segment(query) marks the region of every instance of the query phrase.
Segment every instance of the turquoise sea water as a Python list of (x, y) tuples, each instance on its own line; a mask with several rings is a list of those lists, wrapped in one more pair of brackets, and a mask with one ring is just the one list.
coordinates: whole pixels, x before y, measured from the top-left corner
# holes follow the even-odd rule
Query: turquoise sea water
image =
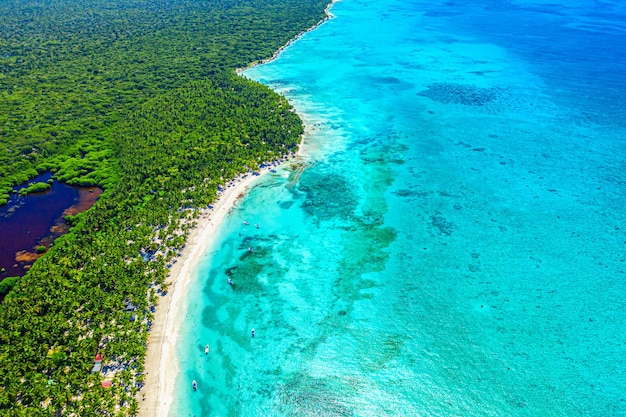
[[(626, 7), (618, 1), (451, 1), (343, 0), (330, 9), (336, 17), (301, 38), (271, 63), (248, 70), (245, 75), (286, 94), (313, 130), (306, 137), (305, 169), (301, 173), (295, 163), (263, 178), (236, 208), (207, 250), (179, 319), (185, 324), (177, 344), (180, 369), (170, 416), (626, 416)], [(193, 379), (198, 380), (198, 392), (190, 390)]]

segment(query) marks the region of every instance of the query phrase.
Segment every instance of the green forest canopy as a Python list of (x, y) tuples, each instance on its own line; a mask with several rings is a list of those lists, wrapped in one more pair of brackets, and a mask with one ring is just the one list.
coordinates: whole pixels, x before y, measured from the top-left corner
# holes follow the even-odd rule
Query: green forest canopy
[[(234, 69), (268, 57), (291, 38), (323, 19), (327, 0), (226, 0), (222, 1), (142, 0), (0, 0), (0, 148), (0, 204), (4, 204), (13, 186), (33, 178), (38, 172), (51, 171), (56, 179), (77, 185), (98, 185), (106, 190), (91, 210), (72, 217), (72, 226), (10, 291), (0, 309), (0, 415), (81, 415), (134, 415), (137, 409), (136, 392), (143, 382), (143, 358), (154, 303), (167, 286), (168, 265), (181, 249), (198, 210), (214, 201), (220, 184), (296, 149), (303, 127), (287, 101), (267, 88), (235, 75)], [(120, 367), (110, 389), (100, 388), (101, 375), (90, 371), (96, 351), (104, 355), (104, 365)], [(134, 316), (124, 310), (129, 302), (136, 306)]]

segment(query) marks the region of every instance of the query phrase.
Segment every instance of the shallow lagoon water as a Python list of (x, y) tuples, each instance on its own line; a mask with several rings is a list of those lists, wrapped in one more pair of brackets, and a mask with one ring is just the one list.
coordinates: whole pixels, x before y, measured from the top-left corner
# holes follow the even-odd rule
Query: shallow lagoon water
[[(625, 6), (607, 1), (599, 11), (590, 1), (545, 4), (538, 1), (456, 3), (343, 0), (331, 8), (336, 17), (301, 38), (272, 62), (244, 73), (288, 96), (309, 127), (304, 158), (262, 178), (226, 221), (198, 269), (179, 320), (185, 323), (177, 344), (180, 369), (171, 416), (622, 416), (626, 414), (626, 295), (625, 171), (626, 117)], [(199, 391), (190, 390), (192, 379), (198, 380)]]

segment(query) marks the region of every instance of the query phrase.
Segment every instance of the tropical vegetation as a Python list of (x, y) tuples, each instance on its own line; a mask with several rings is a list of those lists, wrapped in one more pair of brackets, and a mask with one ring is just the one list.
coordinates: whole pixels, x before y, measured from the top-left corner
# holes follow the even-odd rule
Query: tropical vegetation
[[(277, 160), (296, 150), (303, 124), (285, 99), (253, 81), (237, 76), (234, 70), (268, 57), (291, 38), (323, 19), (326, 0), (20, 0), (0, 0), (0, 150), (0, 204), (5, 203), (14, 186), (27, 182), (42, 172), (52, 172), (56, 179), (74, 185), (98, 185), (106, 191), (89, 211), (67, 217), (71, 232), (57, 239), (24, 277), (1, 280), (1, 290), (8, 293), (0, 308), (0, 415), (22, 416), (89, 415), (128, 416), (137, 412), (137, 393), (143, 384), (143, 366), (147, 337), (158, 298), (167, 291), (169, 268), (179, 254), (199, 213), (215, 200), (222, 185), (240, 175), (250, 175), (265, 161)], [(102, 355), (102, 371), (92, 372), (96, 353)], [(43, 189), (47, 183), (33, 183), (27, 192)], [(111, 376), (110, 388), (102, 388), (104, 373)]]

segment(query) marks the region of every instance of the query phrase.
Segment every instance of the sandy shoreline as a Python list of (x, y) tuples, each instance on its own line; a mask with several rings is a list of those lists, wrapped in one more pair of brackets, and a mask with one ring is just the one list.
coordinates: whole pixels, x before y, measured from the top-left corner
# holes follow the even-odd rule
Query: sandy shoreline
[[(226, 187), (213, 205), (213, 209), (203, 211), (198, 219), (198, 226), (192, 229), (187, 239), (186, 246), (182, 253), (170, 270), (170, 286), (167, 295), (159, 299), (148, 340), (145, 364), (145, 383), (138, 395), (139, 417), (167, 417), (173, 400), (174, 383), (179, 370), (175, 355), (176, 342), (181, 324), (176, 321), (187, 294), (187, 288), (193, 273), (206, 249), (215, 237), (217, 229), (240, 198), (244, 196), (255, 181), (259, 180), (259, 176), (250, 175), (233, 180), (233, 185)], [(283, 50), (305, 33), (315, 29), (327, 20), (333, 17), (329, 10), (337, 0), (331, 0), (325, 10), (327, 17), (311, 28), (297, 36), (275, 52), (271, 58), (250, 66), (260, 65), (276, 59)], [(262, 169), (261, 176), (268, 172), (271, 167)], [(302, 141), (296, 157), (301, 156)], [(305, 136), (308, 129), (305, 123)], [(238, 74), (246, 69), (239, 69)]]
[(334, 17), (330, 11), (332, 5), (341, 0), (330, 0), (324, 11), (326, 17), (320, 21), (315, 25), (299, 34), (277, 50), (276, 50), (271, 57), (252, 63), (245, 67), (236, 69), (236, 73), (240, 74), (246, 70), (256, 66), (265, 64), (277, 59), (280, 54), (288, 47), (294, 42), (307, 33), (314, 30), (324, 23), (329, 19)]
[[(186, 247), (169, 272), (171, 284), (167, 295), (159, 299), (148, 340), (145, 367), (146, 381), (138, 396), (139, 408), (138, 416), (153, 417), (157, 416), (166, 417), (172, 402), (174, 382), (178, 373), (178, 368), (175, 357), (176, 340), (180, 329), (180, 324), (176, 319), (187, 293), (186, 289), (199, 262), (206, 248), (215, 237), (216, 230), (240, 198), (246, 194), (251, 185), (261, 177), (247, 174), (246, 178), (235, 179), (232, 186), (225, 188), (213, 205), (213, 210), (204, 210), (198, 219), (198, 226), (193, 229), (187, 239)], [(265, 168), (264, 173), (269, 172)]]

